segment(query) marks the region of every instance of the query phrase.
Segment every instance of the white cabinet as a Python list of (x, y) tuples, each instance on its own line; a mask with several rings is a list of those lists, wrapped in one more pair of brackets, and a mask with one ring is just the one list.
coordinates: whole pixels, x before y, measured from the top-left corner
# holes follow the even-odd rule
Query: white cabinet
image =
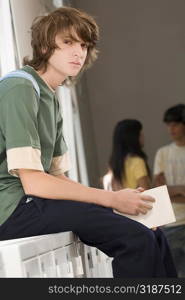
[(80, 240), (76, 238), (72, 232), (65, 232), (54, 234), (44, 235), (33, 237), (4, 241), (0, 242), (0, 277), (25, 277), (29, 278), (32, 277), (53, 278), (57, 277), (61, 278), (102, 277), (112, 277), (112, 268), (111, 263), (112, 259), (107, 256), (96, 248), (84, 245)]
[(61, 277), (66, 278), (74, 277), (74, 273), (73, 269), (72, 260), (70, 256), (68, 251), (67, 251), (66, 247), (65, 247), (55, 250), (54, 251), (55, 262), (56, 268), (57, 277)]
[(50, 252), (40, 255), (39, 254), (38, 260), (39, 258), (39, 263), (41, 271), (41, 277), (43, 277), (47, 278), (51, 277), (55, 278), (57, 275), (56, 271), (56, 267), (54, 257), (53, 251), (50, 251)]
[(2, 278), (6, 276), (5, 271), (4, 265), (1, 253), (0, 254), (0, 278)]
[(66, 246), (65, 248), (67, 255), (67, 256), (71, 258), (72, 265), (73, 267), (74, 277), (79, 277), (83, 276), (84, 272), (83, 268), (82, 259), (80, 254), (78, 250), (77, 243), (73, 243), (73, 244)]
[(35, 278), (33, 277), (37, 278), (42, 277), (41, 275), (42, 275), (41, 273), (39, 261), (37, 257), (32, 258), (34, 259), (29, 259), (25, 261), (22, 262), (23, 272), (20, 277)]
[[(2, 247), (0, 243), (0, 251), (2, 255), (3, 264), (6, 271), (6, 277), (24, 277), (26, 276), (25, 269), (23, 262), (25, 261), (29, 261), (30, 258), (36, 257), (37, 253), (34, 240), (29, 242), (22, 242), (24, 243), (18, 242), (17, 244), (9, 243), (3, 245)], [(38, 276), (39, 278), (40, 276), (40, 272), (37, 272)], [(32, 263), (34, 266), (34, 271), (36, 263)], [(30, 271), (32, 275), (33, 272)]]
[(85, 263), (86, 277), (91, 278), (89, 277), (96, 278), (111, 278), (113, 277), (112, 268), (112, 259), (113, 258), (109, 257), (101, 251), (94, 247), (86, 246), (85, 244), (84, 251), (84, 257)]
[(112, 268), (112, 258), (107, 256), (106, 254), (99, 250), (97, 250), (97, 261), (98, 259), (97, 269), (98, 277), (105, 278), (111, 278), (113, 277)]
[(75, 241), (75, 237), (73, 233), (74, 232), (65, 232), (61, 233), (58, 233), (54, 234), (46, 235), (49, 239), (52, 249), (57, 249), (72, 243)]
[[(74, 277), (71, 254), (73, 254), (74, 242), (74, 234), (71, 232), (67, 232), (63, 233), (38, 236), (34, 237), (11, 240), (5, 241), (0, 242), (0, 251), (2, 258), (2, 265), (6, 271), (6, 275), (3, 273), (2, 277)], [(68, 244), (72, 244), (71, 249)], [(57, 258), (55, 257), (57, 253)], [(0, 266), (0, 270), (2, 269)]]

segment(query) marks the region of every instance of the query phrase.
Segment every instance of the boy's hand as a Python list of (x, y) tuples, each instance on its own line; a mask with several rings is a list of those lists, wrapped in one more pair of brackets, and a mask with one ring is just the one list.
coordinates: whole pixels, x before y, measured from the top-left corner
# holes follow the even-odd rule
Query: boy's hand
[(133, 215), (139, 215), (139, 213), (146, 214), (151, 208), (152, 210), (152, 203), (156, 201), (155, 200), (152, 196), (141, 194), (143, 193), (140, 192), (144, 190), (140, 188), (136, 189), (125, 189), (115, 192), (114, 196), (113, 207), (113, 208), (121, 213)]
[(136, 190), (136, 191), (141, 192), (143, 192), (145, 189), (142, 187), (138, 187)]

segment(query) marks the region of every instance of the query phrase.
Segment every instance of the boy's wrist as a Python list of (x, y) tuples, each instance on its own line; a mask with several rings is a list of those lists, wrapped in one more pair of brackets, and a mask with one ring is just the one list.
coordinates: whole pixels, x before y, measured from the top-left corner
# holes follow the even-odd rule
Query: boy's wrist
[(114, 196), (115, 192), (113, 191), (108, 191), (102, 190), (103, 194), (103, 197), (101, 197), (100, 202), (99, 204), (106, 207), (111, 208), (113, 208), (114, 204), (113, 205), (114, 201), (114, 198), (115, 194)]

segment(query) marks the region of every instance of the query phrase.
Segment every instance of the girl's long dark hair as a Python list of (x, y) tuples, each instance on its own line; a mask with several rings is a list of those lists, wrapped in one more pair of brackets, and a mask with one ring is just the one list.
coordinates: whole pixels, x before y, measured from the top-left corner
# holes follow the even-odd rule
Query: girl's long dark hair
[(113, 173), (113, 177), (121, 184), (125, 174), (125, 162), (128, 155), (141, 157), (145, 162), (148, 173), (150, 176), (150, 171), (147, 162), (147, 157), (145, 153), (142, 149), (142, 147), (139, 140), (140, 136), (140, 133), (142, 129), (142, 125), (138, 120), (130, 119), (126, 119), (117, 123), (117, 124), (114, 130), (113, 137), (113, 142), (112, 151), (109, 162), (110, 169), (111, 169)]

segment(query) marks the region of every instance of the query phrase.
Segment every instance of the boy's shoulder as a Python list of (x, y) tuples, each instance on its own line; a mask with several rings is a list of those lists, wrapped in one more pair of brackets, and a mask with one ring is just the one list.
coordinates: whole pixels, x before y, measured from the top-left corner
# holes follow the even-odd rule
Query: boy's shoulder
[(5, 95), (12, 90), (13, 93), (16, 93), (16, 90), (19, 90), (21, 85), (21, 88), (26, 90), (26, 89), (31, 87), (32, 89), (33, 85), (31, 81), (25, 78), (15, 77), (9, 77), (11, 78), (6, 78), (1, 81), (0, 82), (0, 98), (4, 97), (4, 95)]
[(174, 143), (171, 143), (164, 145), (157, 150), (157, 153), (160, 154), (161, 153), (162, 154), (166, 154), (174, 147)]
[(18, 69), (7, 74), (1, 78), (0, 79), (0, 96), (1, 98), (5, 95), (10, 92), (11, 94), (11, 91), (16, 94), (16, 90), (19, 90), (20, 92), (20, 88), (21, 86), (21, 91), (27, 90), (28, 87), (33, 89), (34, 88), (39, 98), (40, 98), (40, 88), (38, 84), (36, 79), (33, 76), (33, 75), (23, 69)]

